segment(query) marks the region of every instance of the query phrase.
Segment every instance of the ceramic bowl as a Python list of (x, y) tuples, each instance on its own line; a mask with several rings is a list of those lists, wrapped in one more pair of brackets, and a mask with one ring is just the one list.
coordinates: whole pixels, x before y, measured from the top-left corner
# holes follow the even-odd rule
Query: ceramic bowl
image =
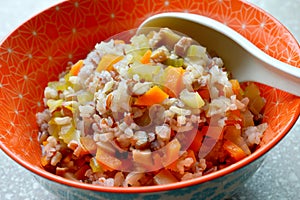
[(257, 171), (267, 152), (275, 146), (289, 131), (299, 116), (300, 110), (300, 98), (264, 85), (259, 85), (262, 95), (267, 102), (263, 116), (269, 127), (263, 137), (261, 146), (250, 156), (228, 167), (213, 173), (191, 180), (167, 185), (125, 188), (115, 188), (96, 186), (68, 180), (45, 171), (40, 164), (41, 149), (37, 140), (38, 132), (35, 114), (43, 109), (43, 91), (48, 82), (56, 80), (59, 73), (63, 71), (69, 61), (73, 62), (86, 56), (93, 48), (96, 43), (122, 31), (138, 27), (141, 22), (151, 15), (170, 11), (195, 13), (215, 19), (236, 30), (257, 46), (268, 54), (284, 62), (300, 68), (300, 50), (299, 45), (295, 39), (284, 26), (266, 12), (242, 0), (201, 0), (123, 0), (72, 0), (63, 2), (44, 11), (23, 24), (1, 42), (0, 51), (0, 141), (1, 149), (15, 161), (30, 171), (43, 186), (55, 194), (65, 199), (199, 199), (219, 199), (231, 196), (235, 190)]

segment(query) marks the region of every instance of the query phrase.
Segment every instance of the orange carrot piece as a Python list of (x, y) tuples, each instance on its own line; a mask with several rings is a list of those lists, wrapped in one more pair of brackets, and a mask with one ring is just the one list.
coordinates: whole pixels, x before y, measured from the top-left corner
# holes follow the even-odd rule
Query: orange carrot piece
[(80, 141), (83, 147), (83, 150), (87, 152), (87, 153), (94, 154), (96, 152), (97, 148), (97, 146), (95, 142), (92, 138), (86, 137), (80, 137)]
[(160, 185), (168, 184), (178, 182), (178, 181), (174, 175), (168, 170), (166, 169), (162, 169), (160, 172), (153, 177), (155, 184)]
[(101, 166), (104, 171), (112, 171), (121, 167), (122, 163), (122, 161), (106, 152), (99, 148), (97, 148), (97, 152), (95, 157), (98, 162), (99, 162)]
[(50, 163), (50, 159), (47, 159), (47, 156), (43, 156), (41, 159), (41, 162), (42, 166), (45, 166), (49, 164)]
[(227, 119), (225, 121), (226, 125), (233, 125), (238, 124), (242, 125), (241, 113), (240, 110), (229, 110), (231, 111), (227, 111), (226, 115)]
[(123, 58), (123, 56), (116, 55), (112, 54), (105, 54), (101, 59), (97, 67), (96, 71), (99, 72), (105, 70), (109, 71), (113, 70), (113, 65), (122, 60)]
[(195, 152), (198, 152), (202, 144), (203, 138), (205, 134), (203, 131), (201, 131), (197, 130), (197, 133), (190, 146), (189, 149)]
[(248, 110), (246, 110), (243, 112), (241, 112), (241, 116), (242, 124), (243, 127), (253, 126), (255, 125), (254, 122), (253, 116), (254, 117), (250, 110), (246, 109)]
[(178, 163), (186, 158), (191, 158), (193, 159), (193, 163), (197, 162), (196, 161), (196, 159), (194, 151), (190, 149), (188, 149), (186, 153), (186, 154), (183, 155), (173, 162), (167, 166), (165, 168), (171, 171), (175, 172), (179, 172), (179, 170), (177, 166), (178, 166)]
[(141, 60), (140, 60), (142, 64), (146, 64), (150, 63), (150, 59), (152, 54), (152, 52), (149, 48), (149, 51), (148, 49), (142, 57)]
[(199, 95), (203, 98), (202, 99), (208, 100), (209, 102), (210, 98), (210, 93), (207, 87), (206, 89), (202, 89), (198, 90)]
[(162, 102), (167, 98), (168, 98), (168, 94), (167, 94), (161, 89), (157, 86), (154, 86), (144, 94), (142, 96), (138, 97), (136, 101), (135, 100), (135, 105), (144, 106), (150, 106), (154, 104), (158, 104)]
[(185, 70), (181, 67), (174, 67), (170, 66), (165, 69), (164, 76), (163, 86), (165, 87), (165, 92), (171, 97), (177, 97), (184, 88), (183, 79), (183, 74)]
[(239, 83), (238, 80), (234, 79), (231, 79), (230, 82), (232, 85), (232, 89), (234, 93), (234, 94), (239, 95), (240, 93), (241, 88)]
[(80, 70), (83, 66), (83, 60), (80, 60), (72, 66), (70, 72), (71, 75), (76, 76), (77, 76)]
[(90, 169), (90, 166), (86, 164), (84, 165), (77, 170), (74, 175), (75, 175), (76, 179), (81, 180), (85, 178), (85, 174), (88, 169)]
[(211, 126), (204, 126), (202, 130), (203, 132), (204, 134), (205, 132), (206, 137), (209, 137), (217, 141), (218, 140), (223, 138), (224, 129), (223, 127), (215, 126), (209, 125)]
[(175, 172), (178, 172), (179, 171), (177, 167), (178, 161), (177, 159), (176, 161), (175, 161), (170, 164), (166, 166), (165, 165), (165, 169)]
[(234, 160), (238, 161), (246, 157), (247, 155), (241, 148), (232, 142), (228, 140), (226, 140), (223, 145), (223, 147), (229, 154)]
[(187, 157), (194, 159), (193, 160), (193, 164), (197, 162), (196, 155), (195, 157), (195, 152), (189, 149), (187, 151), (187, 154), (188, 152)]

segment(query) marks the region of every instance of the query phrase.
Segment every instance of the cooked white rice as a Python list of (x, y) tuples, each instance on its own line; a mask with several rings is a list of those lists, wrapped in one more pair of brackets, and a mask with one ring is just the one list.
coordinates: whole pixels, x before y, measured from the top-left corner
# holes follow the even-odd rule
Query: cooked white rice
[[(238, 161), (225, 146), (226, 141), (230, 141), (244, 152), (246, 156), (258, 146), (262, 136), (267, 127), (266, 123), (260, 124), (259, 115), (253, 114), (252, 110), (248, 107), (254, 97), (264, 102), (260, 95), (252, 96), (246, 93), (254, 86), (236, 91), (224, 68), (221, 58), (209, 56), (205, 47), (194, 43), (190, 38), (182, 37), (165, 28), (157, 32), (146, 35), (134, 36), (129, 44), (114, 40), (99, 43), (83, 62), (78, 74), (73, 74), (68, 70), (61, 75), (59, 81), (49, 83), (44, 92), (45, 111), (37, 114), (37, 122), (40, 127), (40, 141), (43, 148), (42, 164), (47, 170), (67, 178), (71, 179), (104, 186), (122, 186), (127, 187), (170, 183), (195, 178), (220, 169)], [(163, 78), (168, 67), (174, 63), (174, 68), (182, 68), (182, 88), (175, 96), (171, 90), (165, 89)], [(160, 92), (167, 95), (161, 102), (145, 105), (135, 103), (144, 95), (157, 85)], [(107, 54), (122, 57), (109, 68), (99, 70), (99, 64)], [(222, 132), (204, 132), (205, 128), (210, 126), (219, 127)], [(147, 50), (151, 50), (151, 56), (147, 63), (140, 62)], [(229, 127), (240, 134), (228, 133)], [(204, 148), (212, 150), (202, 155)], [(201, 91), (206, 91), (210, 96), (206, 96)], [(197, 138), (202, 141), (193, 141)], [(197, 135), (202, 133), (200, 139)], [(102, 162), (106, 159), (107, 163)]]

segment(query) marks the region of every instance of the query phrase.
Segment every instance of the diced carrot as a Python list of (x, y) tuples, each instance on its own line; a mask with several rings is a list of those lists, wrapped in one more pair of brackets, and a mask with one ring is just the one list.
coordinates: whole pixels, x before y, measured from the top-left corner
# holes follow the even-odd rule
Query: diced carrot
[(228, 126), (226, 126), (225, 129), (224, 138), (234, 143), (235, 144), (244, 151), (247, 155), (251, 154), (251, 152), (245, 141), (241, 135), (241, 129), (236, 128), (236, 126), (232, 125)]
[(97, 73), (98, 72), (105, 70), (109, 71), (113, 70), (113, 65), (122, 60), (123, 58), (123, 56), (116, 55), (112, 54), (105, 54), (101, 59), (96, 69)]
[(74, 176), (75, 174), (76, 179), (81, 180), (85, 178), (85, 174), (88, 169), (90, 169), (90, 166), (86, 164), (82, 166), (75, 172)]
[(216, 126), (212, 126), (212, 125), (210, 126), (204, 126), (202, 129), (202, 130), (205, 134), (206, 137), (209, 137), (216, 140), (216, 141), (223, 138), (223, 136), (224, 128), (222, 127)]
[(73, 153), (69, 153), (69, 154), (65, 156), (62, 160), (62, 163), (69, 163), (72, 159)]
[(247, 85), (244, 91), (245, 92), (245, 96), (249, 98), (250, 100), (250, 101), (254, 99), (258, 96), (260, 96), (260, 91), (258, 87), (255, 83), (249, 83), (251, 84)]
[(95, 157), (99, 163), (100, 163), (103, 170), (106, 171), (112, 171), (121, 167), (122, 163), (119, 159), (113, 156), (108, 153), (107, 153), (100, 148), (98, 146), (96, 155)]
[(228, 140), (226, 140), (223, 145), (223, 147), (229, 154), (234, 160), (238, 161), (246, 157), (247, 155), (241, 148), (232, 142)]
[(233, 142), (234, 142), (235, 139), (239, 137), (241, 137), (241, 129), (237, 128), (235, 128), (237, 127), (233, 125), (229, 125), (225, 127), (225, 129), (224, 138)]
[(193, 158), (191, 159), (195, 160), (193, 161), (196, 162), (195, 152), (189, 149), (187, 150), (187, 154), (188, 152), (187, 157)]
[(196, 161), (196, 158), (193, 150), (188, 149), (185, 153), (176, 160), (167, 166), (165, 168), (171, 171), (176, 172), (180, 172), (180, 170), (178, 168), (178, 163), (187, 158), (191, 158), (193, 159), (193, 163), (197, 162)]
[(168, 184), (178, 182), (178, 181), (174, 175), (168, 170), (166, 169), (161, 170), (158, 174), (157, 174), (153, 177), (155, 184), (160, 185)]
[(175, 161), (170, 164), (166, 166), (165, 165), (165, 169), (175, 172), (178, 172), (179, 171), (177, 167), (178, 161), (177, 159), (176, 161)]
[(152, 52), (149, 48), (149, 51), (148, 49), (142, 57), (141, 60), (140, 60), (142, 64), (146, 64), (150, 63), (150, 59), (152, 54)]
[(253, 117), (254, 117), (250, 110), (246, 109), (248, 110), (245, 110), (245, 111), (241, 113), (242, 125), (244, 127), (252, 126), (256, 125), (254, 123)]
[(171, 97), (177, 97), (184, 88), (183, 79), (183, 74), (185, 70), (181, 67), (177, 67), (169, 66), (164, 70), (164, 74), (163, 81), (162, 83), (165, 88), (165, 92)]
[(47, 158), (47, 156), (42, 156), (41, 158), (41, 162), (42, 166), (45, 166), (49, 164), (50, 163), (50, 159)]
[(209, 102), (210, 98), (210, 93), (208, 89), (209, 88), (204, 88), (206, 89), (202, 89), (198, 90), (199, 95), (203, 98), (202, 99), (208, 100)]
[(74, 64), (71, 68), (70, 73), (72, 76), (77, 76), (80, 70), (83, 66), (83, 60), (79, 60), (78, 62)]
[(161, 89), (157, 86), (154, 86), (146, 92), (146, 93), (136, 99), (138, 100), (135, 101), (135, 105), (144, 106), (150, 106), (154, 104), (158, 104), (163, 102), (167, 97), (168, 99), (168, 94), (166, 93)]
[(204, 126), (201, 131), (203, 132), (205, 136), (203, 139), (201, 146), (199, 150), (198, 156), (201, 158), (203, 158), (209, 154), (213, 149), (216, 144), (217, 144), (219, 140), (223, 139), (223, 136), (224, 128), (222, 127), (210, 125), (211, 126)]
[(241, 88), (239, 83), (237, 79), (231, 79), (230, 82), (232, 85), (232, 89), (234, 93), (234, 94), (239, 95), (240, 93)]
[(198, 152), (202, 144), (202, 141), (205, 134), (204, 132), (197, 130), (197, 133), (191, 144), (189, 148), (190, 149), (195, 152)]
[(242, 125), (241, 113), (240, 110), (229, 110), (231, 111), (227, 111), (226, 114), (227, 119), (225, 121), (226, 125), (233, 125), (238, 124)]
[(92, 138), (88, 137), (80, 137), (80, 141), (83, 147), (83, 150), (91, 154), (94, 154), (96, 152), (97, 148), (97, 146), (95, 142)]

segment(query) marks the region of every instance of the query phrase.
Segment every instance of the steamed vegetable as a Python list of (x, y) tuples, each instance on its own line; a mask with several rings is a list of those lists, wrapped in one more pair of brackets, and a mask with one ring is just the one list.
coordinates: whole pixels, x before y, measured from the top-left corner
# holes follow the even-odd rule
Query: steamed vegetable
[(161, 89), (157, 86), (154, 86), (144, 94), (142, 96), (138, 97), (136, 101), (135, 100), (135, 105), (144, 106), (150, 106), (154, 104), (158, 104), (163, 102), (167, 97), (168, 99), (168, 94), (167, 94)]
[(247, 155), (239, 146), (229, 140), (226, 140), (223, 145), (224, 148), (230, 155), (235, 161), (238, 161), (246, 157)]
[(152, 52), (151, 50), (147, 50), (146, 52), (141, 59), (141, 63), (143, 64), (147, 64), (150, 63), (151, 56)]
[(184, 69), (180, 67), (179, 68), (171, 66), (168, 66), (164, 71), (163, 75), (163, 79), (162, 84), (164, 87), (167, 94), (171, 97), (178, 97), (181, 91), (183, 90), (184, 86), (183, 81), (183, 77)]
[(202, 107), (205, 103), (201, 97), (198, 92), (190, 92), (186, 89), (185, 89), (180, 93), (180, 97), (179, 97), (188, 107), (198, 109)]
[(97, 67), (96, 71), (100, 72), (101, 71), (105, 70), (109, 71), (113, 70), (113, 65), (117, 63), (118, 62), (123, 59), (123, 56), (116, 55), (112, 54), (105, 54), (101, 59)]
[(72, 66), (70, 72), (71, 75), (76, 76), (77, 76), (79, 72), (83, 65), (83, 60), (80, 60)]
[(161, 67), (157, 65), (145, 64), (135, 63), (129, 68), (128, 73), (131, 77), (135, 75), (138, 75), (140, 79), (142, 79), (146, 81), (152, 81), (154, 76), (159, 74), (161, 70)]
[(74, 180), (107, 186), (129, 187), (167, 184), (190, 179), (208, 174), (239, 161), (248, 156), (256, 149), (267, 126), (260, 121), (265, 103), (257, 85), (250, 83), (240, 85), (237, 79), (229, 79), (220, 58), (208, 56), (206, 49), (188, 37), (182, 36), (164, 27), (157, 32), (132, 37), (129, 44), (121, 40), (113, 40), (97, 44), (94, 51), (85, 59), (74, 64), (55, 81), (48, 84), (44, 91), (45, 110), (37, 115), (40, 128), (40, 143), (43, 147), (43, 153), (40, 164), (46, 169), (60, 176)]

